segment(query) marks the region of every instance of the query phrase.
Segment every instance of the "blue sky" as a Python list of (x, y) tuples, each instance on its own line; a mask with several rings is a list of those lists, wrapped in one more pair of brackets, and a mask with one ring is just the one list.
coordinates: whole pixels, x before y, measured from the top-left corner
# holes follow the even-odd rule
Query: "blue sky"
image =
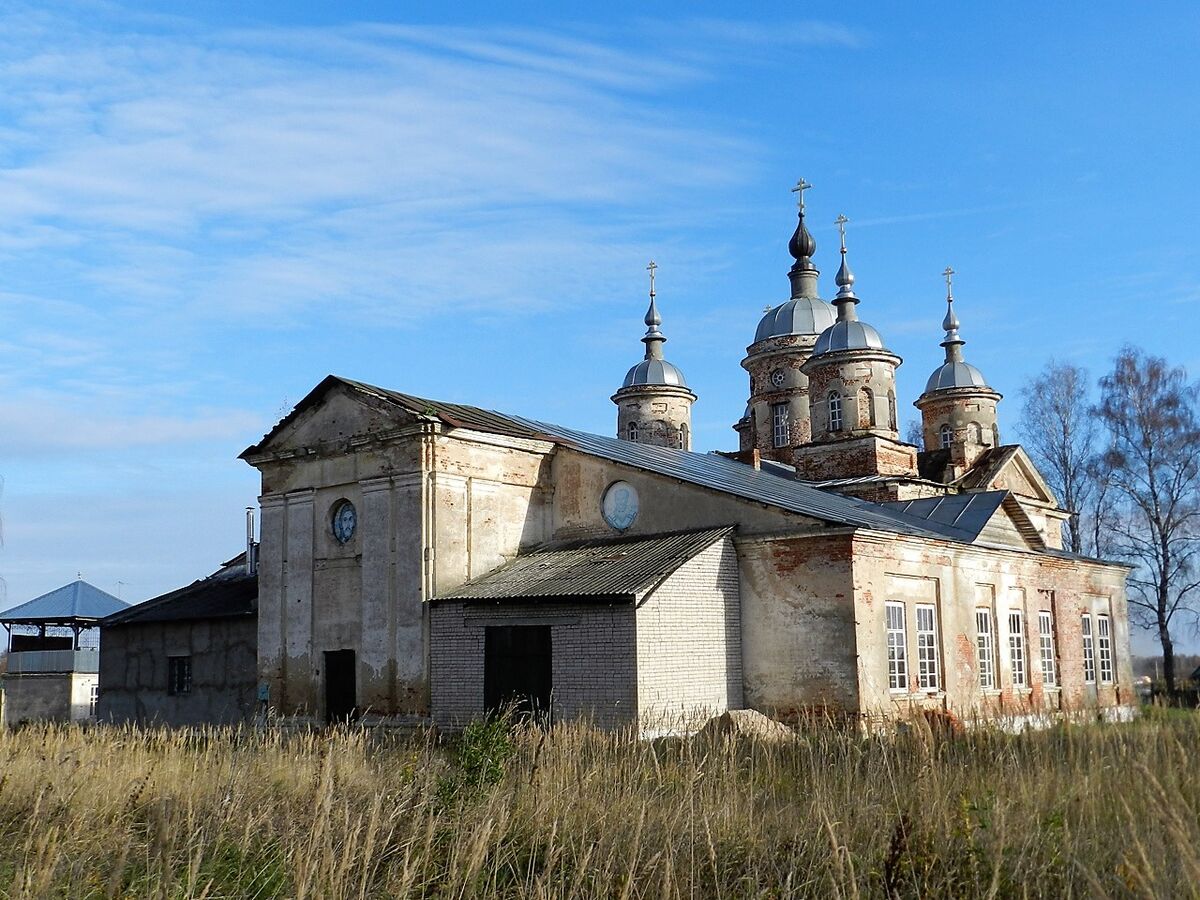
[(235, 458), (328, 372), (608, 433), (615, 424), (610, 395), (642, 350), (646, 260), (655, 258), (668, 353), (700, 396), (693, 428), (698, 449), (730, 448), (748, 389), (740, 361), (764, 306), (785, 300), (794, 204), (788, 188), (803, 174), (826, 295), (836, 268), (834, 216), (845, 213), (862, 314), (905, 359), (898, 386), (905, 409), (941, 357), (942, 268), (953, 264), (967, 355), (1005, 395), (1001, 426), (1013, 437), (1023, 381), (1053, 355), (1101, 371), (1125, 340), (1200, 371), (1194, 308), (1200, 296), (1196, 162), (1200, 157), (1200, 11), (1192, 4), (753, 4), (740, 13), (716, 4), (358, 4), (259, 4), (139, 4), (0, 4), (0, 461), (7, 603), (23, 602), (76, 576), (135, 601), (203, 576), (241, 547), (242, 509), (257, 498), (256, 473)]

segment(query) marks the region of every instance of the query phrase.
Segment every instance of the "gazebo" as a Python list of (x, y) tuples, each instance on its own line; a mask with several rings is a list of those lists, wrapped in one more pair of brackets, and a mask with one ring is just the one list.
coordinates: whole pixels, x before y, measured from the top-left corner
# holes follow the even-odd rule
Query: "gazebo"
[(0, 621), (10, 637), (7, 672), (4, 678), (4, 724), (35, 720), (82, 721), (94, 716), (97, 695), (99, 660), (99, 620), (128, 606), (121, 600), (80, 579), (11, 609), (0, 612)]

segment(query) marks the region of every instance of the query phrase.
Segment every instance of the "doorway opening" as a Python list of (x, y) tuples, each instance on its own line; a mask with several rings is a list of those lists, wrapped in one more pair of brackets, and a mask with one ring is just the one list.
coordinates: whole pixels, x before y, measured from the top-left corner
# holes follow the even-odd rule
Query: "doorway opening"
[(550, 626), (493, 626), (485, 628), (484, 704), (488, 713), (507, 712), (510, 708), (519, 716), (549, 721), (552, 686), (552, 647)]
[(354, 650), (344, 649), (324, 652), (326, 723), (331, 724), (347, 723), (356, 719), (356, 658)]

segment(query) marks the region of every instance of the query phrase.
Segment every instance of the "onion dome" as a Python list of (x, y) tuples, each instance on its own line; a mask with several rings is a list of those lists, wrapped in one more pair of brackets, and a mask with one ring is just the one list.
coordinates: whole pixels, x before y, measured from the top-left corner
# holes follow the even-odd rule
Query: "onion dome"
[(958, 388), (976, 388), (991, 391), (980, 371), (975, 367), (964, 361), (961, 347), (966, 343), (959, 335), (959, 321), (953, 307), (952, 282), (953, 270), (948, 267), (943, 274), (947, 283), (947, 312), (942, 324), (946, 336), (940, 345), (946, 349), (945, 362), (934, 370), (927, 382), (925, 393)]
[(813, 357), (823, 354), (851, 350), (886, 350), (881, 337), (874, 327), (858, 319), (856, 307), (860, 301), (853, 289), (855, 278), (848, 264), (844, 225), (848, 220), (843, 214), (836, 220), (841, 236), (841, 264), (835, 280), (839, 289), (834, 301), (837, 311), (837, 320), (820, 334), (813, 348)]
[(650, 274), (650, 302), (644, 321), (647, 326), (647, 332), (641, 340), (646, 344), (645, 358), (630, 369), (625, 377), (622, 387), (657, 385), (674, 386), (688, 388), (682, 371), (663, 358), (662, 345), (667, 340), (659, 328), (663, 321), (656, 307), (654, 284), (654, 274), (657, 264), (651, 261), (648, 267)]
[(806, 226), (803, 192), (811, 186), (801, 178), (794, 190), (799, 194), (799, 211), (797, 227), (789, 242), (788, 249), (795, 261), (789, 273), (792, 290), (790, 300), (766, 311), (756, 330), (755, 343), (773, 337), (792, 335), (818, 335), (835, 321), (834, 309), (818, 296), (818, 271), (811, 260), (817, 248), (814, 239)]

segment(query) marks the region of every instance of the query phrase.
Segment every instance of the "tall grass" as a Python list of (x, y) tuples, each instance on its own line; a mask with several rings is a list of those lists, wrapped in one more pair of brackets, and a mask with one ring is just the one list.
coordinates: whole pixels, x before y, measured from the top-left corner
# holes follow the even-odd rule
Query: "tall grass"
[(923, 733), (870, 738), (814, 723), (797, 741), (771, 745), (728, 738), (644, 742), (571, 724), (545, 732), (478, 725), (456, 743), (441, 744), (431, 735), (401, 737), (352, 731), (295, 734), (216, 731), (173, 732), (37, 727), (0, 735), (0, 895), (15, 897), (616, 897), (1181, 897), (1200, 893), (1200, 717), (1159, 714), (1130, 725), (1071, 727), (1021, 735), (979, 732), (956, 738)]

